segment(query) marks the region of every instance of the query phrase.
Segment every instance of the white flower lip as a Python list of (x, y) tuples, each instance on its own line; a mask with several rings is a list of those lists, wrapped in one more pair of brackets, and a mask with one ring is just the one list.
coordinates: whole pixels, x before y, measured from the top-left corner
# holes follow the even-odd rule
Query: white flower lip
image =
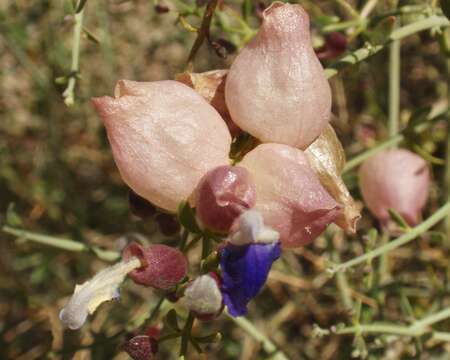
[(86, 320), (88, 315), (93, 313), (100, 304), (106, 301), (119, 298), (119, 287), (124, 280), (127, 274), (133, 270), (141, 266), (141, 262), (138, 258), (134, 257), (127, 261), (122, 261), (112, 266), (105, 268), (98, 273), (91, 279), (80, 285), (76, 285), (74, 292), (70, 300), (59, 313), (59, 317), (66, 327), (72, 330), (76, 330), (82, 327)]
[(241, 246), (253, 243), (271, 243), (275, 242), (279, 240), (279, 233), (271, 228), (264, 225), (263, 217), (258, 211), (254, 210), (248, 210), (241, 215), (239, 219), (239, 230), (235, 233), (229, 238), (229, 242), (234, 245)]
[(185, 292), (185, 303), (188, 309), (198, 314), (208, 315), (209, 314), (215, 314), (219, 312), (222, 306), (222, 294), (214, 278), (207, 274), (199, 277), (192, 282)]

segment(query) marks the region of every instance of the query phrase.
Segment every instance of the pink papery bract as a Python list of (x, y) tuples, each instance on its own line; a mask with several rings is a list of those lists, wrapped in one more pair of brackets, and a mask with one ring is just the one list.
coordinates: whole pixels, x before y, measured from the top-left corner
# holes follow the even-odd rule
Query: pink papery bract
[(359, 173), (360, 188), (366, 205), (376, 218), (384, 224), (389, 220), (390, 216), (388, 210), (391, 208), (395, 210), (411, 225), (417, 224), (421, 218), (421, 212), (426, 203), (428, 196), (430, 180), (429, 168), (425, 160), (410, 151), (402, 149), (392, 149), (382, 151), (365, 161), (361, 167)]
[(333, 222), (341, 212), (341, 208), (322, 186), (317, 176), (310, 167), (304, 154), (301, 150), (280, 144), (262, 144), (248, 153), (239, 165), (248, 169), (256, 183), (257, 199), (255, 209), (262, 213), (265, 223), (280, 233), (280, 239), (284, 247), (299, 247), (312, 241), (325, 229), (327, 225)]
[(195, 194), (197, 215), (203, 225), (211, 230), (219, 232), (228, 232), (235, 219), (239, 217), (242, 212), (249, 209), (255, 205), (256, 199), (256, 190), (250, 174), (247, 169), (237, 166), (220, 166), (208, 172), (200, 181)]
[(239, 53), (231, 67), (227, 77), (225, 93), (227, 106), (233, 120), (238, 126), (263, 142), (281, 143), (304, 149), (318, 137), (329, 121), (331, 113), (331, 90), (322, 67), (311, 45), (308, 14), (301, 6), (274, 2), (271, 6), (264, 10), (262, 26), (253, 40)]
[(127, 274), (138, 284), (153, 287), (153, 288), (166, 290), (171, 288), (180, 282), (187, 275), (187, 261), (183, 253), (172, 247), (160, 244), (156, 244), (145, 248), (140, 244), (133, 242), (126, 246), (122, 253), (123, 260), (126, 260), (132, 257), (137, 257), (141, 262), (143, 266)]
[(92, 100), (105, 125), (115, 160), (124, 181), (138, 194), (161, 208), (175, 212), (179, 203), (190, 196), (201, 177), (210, 169), (228, 163), (228, 154), (231, 142), (231, 136), (224, 122), (216, 110), (191, 88), (176, 81), (138, 82), (122, 80), (117, 83), (114, 98), (106, 96)]

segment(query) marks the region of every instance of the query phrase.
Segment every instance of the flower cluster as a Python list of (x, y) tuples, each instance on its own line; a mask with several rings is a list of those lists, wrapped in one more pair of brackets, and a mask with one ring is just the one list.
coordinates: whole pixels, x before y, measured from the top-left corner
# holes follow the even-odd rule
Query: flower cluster
[[(121, 262), (99, 273), (91, 280), (76, 288), (73, 297), (61, 312), (61, 320), (72, 329), (78, 329), (101, 302), (118, 297), (118, 287), (127, 274), (135, 283), (170, 293), (183, 298), (183, 303), (191, 314), (202, 320), (212, 319), (220, 314), (225, 306), (231, 316), (246, 315), (248, 303), (262, 290), (274, 261), (280, 257), (282, 248), (294, 248), (310, 243), (333, 221), (348, 232), (355, 232), (359, 211), (340, 177), (346, 159), (342, 147), (329, 123), (331, 116), (331, 91), (321, 65), (311, 45), (308, 14), (300, 6), (276, 2), (263, 11), (263, 21), (257, 36), (239, 53), (229, 71), (216, 70), (201, 74), (189, 73), (180, 74), (175, 80), (144, 82), (121, 80), (116, 85), (114, 97), (103, 96), (92, 101), (105, 125), (115, 161), (123, 179), (136, 194), (166, 212), (176, 213), (180, 203), (187, 200), (196, 212), (195, 227), (201, 235), (212, 234), (223, 241), (211, 254), (202, 254), (205, 262), (208, 255), (217, 254), (217, 266), (190, 280), (188, 274), (188, 263), (181, 244), (180, 250), (156, 244), (145, 248), (137, 243), (130, 244), (123, 250)], [(146, 353), (155, 353), (155, 337), (143, 335), (128, 343), (128, 353), (138, 353), (139, 344), (145, 344)], [(237, 148), (239, 156), (230, 157), (232, 147)], [(253, 139), (244, 147), (242, 139)]]

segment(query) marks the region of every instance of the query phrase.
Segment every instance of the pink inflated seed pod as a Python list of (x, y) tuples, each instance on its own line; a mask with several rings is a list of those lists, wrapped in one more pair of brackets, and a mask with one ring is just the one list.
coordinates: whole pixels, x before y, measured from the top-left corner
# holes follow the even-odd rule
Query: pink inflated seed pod
[(137, 284), (153, 287), (153, 288), (166, 290), (171, 288), (177, 284), (186, 276), (187, 270), (187, 261), (183, 253), (176, 249), (166, 245), (158, 244), (152, 245), (146, 248), (135, 242), (126, 246), (122, 252), (122, 259), (127, 260), (133, 257), (137, 257), (141, 262), (142, 266), (134, 270), (128, 274)]
[(202, 224), (211, 230), (219, 232), (228, 232), (233, 223), (242, 213), (255, 205), (256, 199), (256, 192), (254, 184), (250, 174), (247, 169), (237, 166), (220, 166), (208, 172), (200, 181), (195, 194), (197, 215)]
[(136, 193), (159, 207), (171, 211), (176, 211), (179, 202), (189, 197), (202, 176), (210, 169), (228, 163), (228, 154), (231, 142), (231, 136), (223, 120), (214, 108), (201, 96), (189, 87), (176, 81), (138, 82), (121, 80), (116, 85), (114, 98), (106, 96), (92, 100), (105, 125), (115, 160), (123, 179)]
[(388, 211), (391, 208), (395, 210), (411, 225), (417, 224), (421, 218), (421, 212), (426, 203), (428, 198), (430, 179), (429, 169), (426, 161), (417, 155), (407, 150), (401, 149), (391, 149), (382, 151), (365, 161), (361, 167), (359, 173), (359, 184), (365, 202), (368, 208), (378, 220), (384, 224), (391, 218)]
[(255, 207), (263, 216), (264, 223), (279, 232), (282, 245), (289, 248), (302, 246), (312, 241), (325, 229), (327, 225), (335, 221), (341, 212), (341, 207), (328, 193), (321, 184), (318, 177), (309, 165), (307, 158), (301, 150), (283, 144), (261, 144), (247, 154), (239, 165), (248, 169), (252, 176), (256, 185), (257, 199)]
[(315, 53), (311, 43), (309, 25), (309, 16), (301, 6), (274, 2), (271, 6), (264, 10), (262, 26), (253, 40), (237, 56), (228, 74), (225, 92), (227, 106), (233, 120), (238, 126), (263, 142), (281, 143), (304, 149), (318, 137), (329, 121), (331, 113), (331, 91), (322, 66)]

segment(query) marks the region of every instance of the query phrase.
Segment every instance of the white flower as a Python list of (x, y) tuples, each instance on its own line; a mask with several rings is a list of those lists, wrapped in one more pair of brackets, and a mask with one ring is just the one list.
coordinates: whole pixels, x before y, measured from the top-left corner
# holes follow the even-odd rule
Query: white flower
[(254, 210), (248, 210), (242, 214), (239, 218), (239, 230), (235, 233), (229, 238), (229, 242), (234, 245), (240, 246), (249, 244), (254, 243), (271, 243), (279, 240), (279, 233), (271, 228), (264, 225), (263, 217), (258, 211)]
[(195, 279), (185, 291), (184, 298), (187, 308), (195, 313), (203, 315), (215, 314), (219, 312), (222, 307), (222, 295), (215, 279), (211, 276), (206, 274)]
[(85, 322), (88, 314), (92, 314), (100, 304), (106, 301), (119, 298), (119, 286), (124, 280), (126, 275), (133, 270), (140, 267), (141, 263), (138, 258), (134, 257), (126, 261), (122, 261), (114, 265), (104, 269), (98, 273), (90, 280), (80, 285), (76, 285), (74, 292), (70, 300), (60, 312), (59, 317), (65, 326), (73, 330), (79, 329)]

